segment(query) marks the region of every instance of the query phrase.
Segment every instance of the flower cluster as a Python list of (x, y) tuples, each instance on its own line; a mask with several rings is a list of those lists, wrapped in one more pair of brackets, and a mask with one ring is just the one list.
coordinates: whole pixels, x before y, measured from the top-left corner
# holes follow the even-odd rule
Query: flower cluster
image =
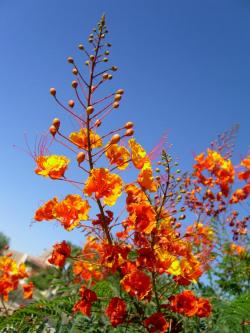
[[(7, 255), (8, 256), (0, 256), (0, 295), (4, 301), (8, 301), (9, 294), (17, 289), (19, 285), (20, 281), (21, 281), (28, 277), (28, 273), (27, 273), (25, 265), (23, 264), (18, 265), (12, 257)], [(23, 284), (24, 296), (25, 299), (30, 299), (32, 296), (33, 284), (31, 282), (27, 284)]]
[[(67, 150), (70, 157), (37, 153), (35, 173), (49, 178), (68, 182), (79, 190), (79, 194), (69, 194), (60, 202), (56, 196), (37, 209), (34, 217), (36, 221), (48, 221), (57, 220), (68, 232), (77, 227), (85, 233), (86, 241), (82, 250), (74, 256), (71, 248), (65, 241), (55, 245), (49, 262), (59, 267), (63, 267), (67, 258), (72, 260), (73, 282), (79, 289), (79, 300), (74, 304), (73, 312), (80, 312), (84, 315), (91, 316), (91, 311), (101, 305), (112, 326), (138, 324), (149, 332), (166, 332), (170, 326), (174, 330), (177, 326), (176, 313), (187, 316), (208, 317), (212, 311), (209, 300), (195, 296), (192, 291), (182, 289), (197, 281), (209, 267), (216, 236), (215, 229), (204, 220), (204, 214), (212, 220), (226, 210), (227, 205), (241, 201), (249, 195), (249, 158), (243, 160), (241, 165), (248, 170), (237, 173), (230, 159), (214, 147), (195, 157), (194, 171), (192, 175), (182, 175), (177, 163), (164, 148), (166, 137), (149, 153), (134, 139), (134, 125), (131, 121), (116, 129), (110, 129), (104, 134), (101, 128), (105, 119), (112, 111), (117, 112), (125, 90), (119, 89), (104, 97), (97, 97), (97, 90), (110, 81), (118, 67), (112, 66), (104, 70), (99, 65), (107, 62), (111, 44), (104, 41), (107, 34), (104, 16), (89, 37), (90, 49), (79, 43), (78, 49), (86, 56), (87, 80), (74, 59), (70, 56), (67, 61), (72, 67), (74, 78), (71, 85), (75, 96), (66, 106), (60, 101), (56, 88), (51, 88), (50, 92), (57, 104), (75, 120), (78, 129), (66, 134), (62, 132), (60, 119), (55, 118), (49, 129), (53, 143), (61, 144)], [(96, 282), (114, 276), (119, 282), (119, 290), (112, 289), (112, 295), (105, 299), (94, 289)], [(70, 160), (75, 162), (81, 176), (79, 180), (71, 179), (65, 175)], [(198, 216), (186, 229), (181, 228), (186, 217), (185, 212), (188, 208)], [(231, 189), (237, 175), (240, 180), (248, 182), (242, 189), (232, 193)], [(123, 172), (131, 168), (136, 177), (123, 177)], [(118, 212), (112, 208), (118, 202), (121, 208)], [(156, 169), (154, 163), (155, 157), (159, 158)], [(171, 295), (173, 290), (178, 290), (179, 294)], [(90, 208), (96, 212), (92, 216)], [(123, 198), (126, 202), (120, 205)]]

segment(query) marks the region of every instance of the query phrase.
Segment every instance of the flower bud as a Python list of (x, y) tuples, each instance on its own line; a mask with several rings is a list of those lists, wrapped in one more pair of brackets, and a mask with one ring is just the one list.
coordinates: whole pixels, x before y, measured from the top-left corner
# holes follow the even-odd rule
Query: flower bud
[(124, 128), (129, 129), (133, 128), (134, 125), (133, 122), (127, 122), (124, 127)]
[(118, 69), (118, 67), (116, 66), (112, 66), (111, 70), (113, 71), (117, 71)]
[(110, 43), (106, 43), (106, 46), (111, 47), (113, 45)]
[(49, 129), (50, 134), (54, 137), (56, 134), (58, 130), (54, 125), (51, 125)]
[(115, 109), (119, 108), (119, 103), (118, 102), (114, 102), (113, 105), (114, 110)]
[(115, 144), (119, 142), (120, 140), (120, 135), (118, 134), (114, 134), (111, 139), (110, 142), (111, 144)]
[(105, 52), (105, 55), (109, 55), (110, 53), (107, 49)]
[(116, 95), (117, 94), (123, 95), (124, 93), (124, 89), (119, 89), (116, 91)]
[(114, 98), (115, 101), (117, 102), (121, 100), (122, 96), (123, 95), (117, 94), (116, 94)]
[(95, 56), (94, 55), (90, 55), (89, 57), (92, 62), (95, 60)]
[(79, 44), (78, 47), (80, 50), (84, 50), (84, 48), (83, 44)]
[(76, 75), (78, 74), (78, 70), (75, 68), (73, 68), (72, 71), (73, 74)]
[(69, 107), (73, 108), (75, 104), (76, 103), (72, 100), (69, 100), (68, 103)]
[(79, 165), (85, 160), (85, 153), (84, 152), (80, 152), (77, 154), (77, 158), (76, 158)]
[(109, 74), (108, 73), (104, 73), (102, 77), (103, 77), (104, 80), (107, 80), (109, 78)]
[(89, 61), (88, 59), (86, 62), (85, 60), (85, 65), (87, 65), (88, 66), (90, 62)]
[(108, 58), (103, 58), (102, 62), (103, 61), (104, 62), (108, 62)]
[(125, 133), (125, 136), (132, 136), (134, 134), (134, 130), (132, 128), (128, 129)]
[(77, 88), (78, 84), (78, 82), (74, 80), (73, 82), (72, 80), (72, 86), (75, 90)]
[(94, 112), (94, 107), (92, 106), (88, 106), (86, 109), (87, 114), (90, 115)]
[(60, 126), (60, 120), (58, 118), (54, 118), (53, 122), (52, 123), (53, 126), (58, 130)]
[(74, 63), (74, 59), (72, 57), (68, 57), (67, 59), (68, 63), (72, 63), (73, 64)]
[(98, 127), (102, 124), (100, 123), (102, 123), (100, 119), (97, 119), (95, 123), (95, 126)]
[(56, 89), (54, 88), (50, 88), (50, 93), (52, 96), (56, 96)]
[(110, 80), (114, 77), (110, 74), (108, 76), (109, 81)]

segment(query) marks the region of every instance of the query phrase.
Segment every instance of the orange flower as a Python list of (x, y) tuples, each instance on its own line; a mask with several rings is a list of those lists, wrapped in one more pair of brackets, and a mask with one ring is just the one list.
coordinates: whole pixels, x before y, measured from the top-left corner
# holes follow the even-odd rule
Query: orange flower
[(24, 299), (31, 299), (33, 295), (33, 290), (34, 286), (32, 282), (27, 283), (29, 284), (25, 284), (23, 285), (24, 295)]
[(35, 173), (39, 175), (41, 175), (45, 177), (49, 177), (52, 179), (58, 179), (62, 177), (63, 177), (65, 172), (68, 167), (70, 160), (64, 156), (52, 155), (48, 156), (37, 156), (35, 160), (37, 165), (37, 168), (35, 169)]
[(148, 190), (152, 192), (156, 192), (157, 190), (157, 183), (154, 178), (153, 176), (153, 172), (151, 166), (147, 165), (146, 166), (144, 165), (139, 174), (137, 180), (140, 186), (144, 189)]
[(109, 146), (105, 153), (106, 157), (108, 158), (111, 165), (113, 164), (117, 165), (118, 169), (123, 170), (124, 170), (127, 168), (129, 159), (130, 159), (130, 154), (128, 150), (123, 146), (119, 146), (118, 144), (113, 144)]
[(247, 168), (248, 169), (250, 169), (250, 155), (248, 156), (244, 159), (241, 161), (241, 165)]
[(115, 174), (110, 173), (108, 169), (104, 168), (92, 169), (91, 174), (87, 180), (85, 185), (84, 192), (86, 195), (91, 196), (94, 192), (96, 199), (104, 198), (104, 203), (110, 206), (114, 205), (116, 201), (121, 194), (123, 185), (121, 177)]
[(147, 329), (150, 333), (165, 333), (167, 330), (169, 326), (169, 324), (165, 319), (163, 313), (159, 312), (152, 314), (150, 317), (145, 320), (144, 319), (144, 324)]
[(134, 225), (134, 229), (139, 232), (143, 232), (147, 234), (151, 233), (151, 231), (155, 228), (156, 224), (156, 214), (154, 210), (151, 205), (147, 204), (136, 204), (130, 206), (130, 214), (129, 219), (132, 223), (130, 224)]
[(124, 322), (124, 321), (126, 317), (126, 305), (125, 301), (118, 297), (113, 297), (110, 301), (108, 306), (106, 310), (106, 315), (108, 316), (113, 327), (115, 327)]
[[(69, 135), (69, 139), (79, 148), (87, 150), (88, 148), (87, 129), (88, 128), (82, 128), (78, 131), (80, 132), (73, 132)], [(89, 131), (90, 137), (91, 150), (92, 149), (102, 147), (102, 140), (100, 136), (93, 131), (91, 130)]]
[[(227, 197), (229, 192), (229, 185), (233, 183), (235, 173), (234, 168), (230, 160), (225, 159), (217, 152), (211, 149), (207, 149), (207, 156), (203, 153), (195, 157), (197, 163), (194, 167), (195, 171), (194, 175), (198, 178), (199, 182), (206, 186), (210, 186), (219, 185), (221, 190), (222, 194)], [(214, 177), (206, 177), (202, 172), (206, 170)]]
[(232, 195), (231, 200), (230, 198), (230, 203), (233, 204), (240, 202), (238, 201), (242, 201), (246, 199), (247, 199), (250, 194), (250, 184), (245, 186), (241, 189), (239, 189), (235, 190), (235, 191)]
[(19, 280), (26, 278), (28, 275), (26, 271), (25, 266), (24, 264), (20, 264), (19, 267), (17, 264), (13, 259), (8, 256), (0, 256), (0, 296), (2, 296), (4, 301), (8, 301), (8, 299), (9, 293), (17, 289), (19, 284)]
[(40, 221), (47, 220), (47, 221), (55, 219), (54, 213), (54, 209), (55, 207), (58, 203), (58, 200), (55, 196), (54, 198), (48, 201), (36, 211), (34, 218), (36, 221)]
[(90, 207), (90, 206), (87, 200), (82, 200), (81, 196), (76, 194), (74, 195), (70, 195), (66, 196), (64, 200), (63, 200), (55, 206), (54, 211), (54, 216), (59, 220), (66, 230), (70, 231), (71, 230), (75, 228), (80, 222), (88, 219), (88, 214)]
[(198, 298), (198, 303), (197, 316), (200, 317), (209, 317), (211, 313), (212, 309), (210, 302), (206, 299), (202, 298)]
[(83, 285), (80, 289), (80, 292), (81, 300), (76, 303), (75, 304), (73, 308), (73, 312), (79, 312), (79, 311), (83, 314), (90, 317), (91, 313), (90, 310), (91, 312), (92, 303), (93, 303), (98, 300), (97, 299), (96, 293), (88, 289), (84, 286)]
[(150, 166), (151, 164), (146, 152), (141, 145), (136, 142), (133, 138), (128, 141), (131, 151), (131, 158), (133, 163), (135, 167), (139, 169), (143, 168), (144, 165)]
[(148, 275), (147, 275), (143, 272), (139, 270), (135, 270), (128, 274), (124, 276), (124, 277), (120, 282), (124, 290), (130, 294), (130, 295), (135, 297), (139, 299), (140, 300), (144, 299), (145, 297), (149, 297), (152, 289), (152, 286), (151, 281)]
[(34, 218), (36, 221), (49, 220), (57, 219), (63, 226), (67, 231), (69, 231), (76, 227), (80, 222), (88, 219), (88, 214), (90, 207), (88, 201), (82, 199), (80, 195), (74, 194), (65, 197), (60, 203), (56, 197), (52, 199), (47, 202), (36, 211)]
[(63, 267), (67, 258), (69, 257), (71, 253), (71, 249), (70, 246), (65, 242), (67, 241), (62, 241), (64, 242), (56, 244), (52, 247), (54, 248), (52, 254), (51, 258), (47, 261), (50, 261), (48, 262), (56, 266)]
[(130, 251), (130, 247), (116, 244), (117, 245), (105, 244), (103, 246), (101, 263), (103, 266), (108, 268), (112, 270), (112, 272), (115, 272), (122, 264), (126, 262), (128, 254)]
[(170, 307), (172, 311), (185, 315), (189, 317), (196, 315), (196, 314), (198, 310), (198, 304), (196, 296), (194, 295), (192, 291), (186, 290), (181, 293), (173, 296), (169, 297), (170, 303)]

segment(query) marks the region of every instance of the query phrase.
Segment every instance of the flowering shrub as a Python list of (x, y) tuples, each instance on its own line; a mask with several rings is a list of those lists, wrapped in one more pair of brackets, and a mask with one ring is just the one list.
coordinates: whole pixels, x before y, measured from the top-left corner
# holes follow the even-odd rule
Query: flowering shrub
[[(112, 327), (132, 327), (134, 332), (181, 332), (186, 320), (209, 318), (212, 312), (212, 306), (209, 298), (201, 297), (195, 293), (197, 283), (202, 275), (209, 271), (217, 252), (222, 251), (222, 244), (217, 244), (220, 228), (228, 229), (226, 224), (233, 228), (234, 241), (241, 240), (246, 234), (246, 226), (249, 216), (238, 218), (241, 214), (235, 207), (237, 203), (246, 200), (250, 192), (250, 169), (249, 156), (241, 161), (241, 171), (233, 165), (230, 159), (228, 144), (233, 133), (225, 133), (220, 142), (214, 142), (207, 152), (196, 155), (194, 169), (191, 174), (182, 174), (168, 151), (164, 148), (165, 138), (149, 153), (134, 139), (134, 125), (130, 120), (119, 128), (103, 132), (102, 127), (107, 116), (113, 111), (117, 112), (124, 94), (124, 89), (119, 89), (102, 98), (96, 93), (113, 78), (111, 73), (117, 71), (117, 67), (113, 66), (103, 69), (101, 65), (108, 62), (111, 44), (105, 41), (107, 33), (104, 16), (89, 37), (90, 49), (80, 44), (78, 48), (86, 58), (87, 75), (83, 75), (80, 68), (72, 57), (68, 57), (68, 62), (72, 67), (72, 72), (75, 77), (71, 84), (76, 98), (70, 99), (67, 106), (62, 103), (55, 87), (49, 91), (57, 103), (76, 122), (77, 130), (65, 134), (60, 119), (55, 118), (49, 128), (52, 142), (60, 144), (67, 149), (67, 156), (50, 154), (47, 148), (42, 145), (42, 149), (35, 154), (36, 174), (49, 178), (54, 181), (63, 181), (71, 183), (78, 192), (69, 194), (63, 199), (55, 197), (46, 201), (35, 213), (34, 218), (36, 222), (57, 220), (67, 231), (77, 229), (86, 235), (85, 244), (80, 252), (73, 254), (70, 245), (65, 241), (55, 244), (49, 262), (63, 270), (69, 259), (72, 264), (72, 284), (78, 289), (71, 311), (72, 316), (83, 315), (90, 318), (98, 312), (106, 316)], [(107, 294), (100, 294), (98, 287), (102, 281), (115, 281)], [(78, 180), (67, 177), (68, 169), (78, 167), (82, 174)], [(124, 182), (123, 174), (132, 167), (137, 173), (136, 179)], [(124, 206), (121, 212), (112, 210), (116, 203), (125, 199)], [(234, 190), (237, 178), (245, 184)], [(190, 222), (186, 227), (182, 225), (187, 215)], [(231, 247), (230, 251), (242, 252), (239, 247)], [(223, 214), (227, 215), (226, 222), (219, 220)], [(26, 293), (30, 296), (30, 288), (26, 286)]]

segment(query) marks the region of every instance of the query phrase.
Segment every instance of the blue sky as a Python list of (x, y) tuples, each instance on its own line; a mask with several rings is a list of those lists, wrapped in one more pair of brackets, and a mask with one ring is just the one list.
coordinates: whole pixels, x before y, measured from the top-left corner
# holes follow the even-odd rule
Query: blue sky
[(249, 146), (250, 102), (250, 0), (156, 0), (128, 0), (124, 1), (110, 0), (76, 0), (72, 1), (60, 0), (24, 0), (20, 1), (0, 0), (0, 39), (1, 43), (0, 62), (1, 73), (0, 78), (1, 105), (0, 118), (0, 143), (1, 161), (0, 166), (1, 210), (0, 229), (10, 237), (12, 247), (33, 254), (38, 254), (45, 248), (49, 248), (57, 241), (68, 239), (80, 244), (83, 239), (82, 235), (64, 232), (61, 228), (52, 223), (40, 223), (29, 227), (34, 211), (44, 201), (55, 195), (62, 196), (68, 192), (70, 187), (38, 177), (34, 173), (34, 164), (31, 158), (25, 155), (21, 150), (13, 148), (13, 143), (21, 147), (25, 147), (23, 133), (28, 133), (29, 141), (32, 147), (37, 136), (47, 129), (54, 116), (64, 117), (48, 93), (50, 87), (55, 86), (66, 101), (73, 97), (70, 85), (72, 78), (66, 58), (70, 55), (79, 57), (77, 47), (79, 42), (85, 42), (89, 33), (101, 16), (105, 12), (110, 33), (108, 39), (112, 42), (111, 63), (120, 67), (109, 89), (123, 87), (126, 92), (122, 105), (117, 113), (107, 121), (107, 126), (114, 128), (128, 120), (134, 121), (136, 125), (136, 138), (149, 150), (158, 142), (162, 134), (167, 131), (169, 135), (169, 142), (173, 143), (172, 153), (181, 161), (182, 169), (190, 169), (192, 162), (192, 152), (202, 152), (213, 138), (236, 123), (240, 123), (235, 160), (246, 153)]

